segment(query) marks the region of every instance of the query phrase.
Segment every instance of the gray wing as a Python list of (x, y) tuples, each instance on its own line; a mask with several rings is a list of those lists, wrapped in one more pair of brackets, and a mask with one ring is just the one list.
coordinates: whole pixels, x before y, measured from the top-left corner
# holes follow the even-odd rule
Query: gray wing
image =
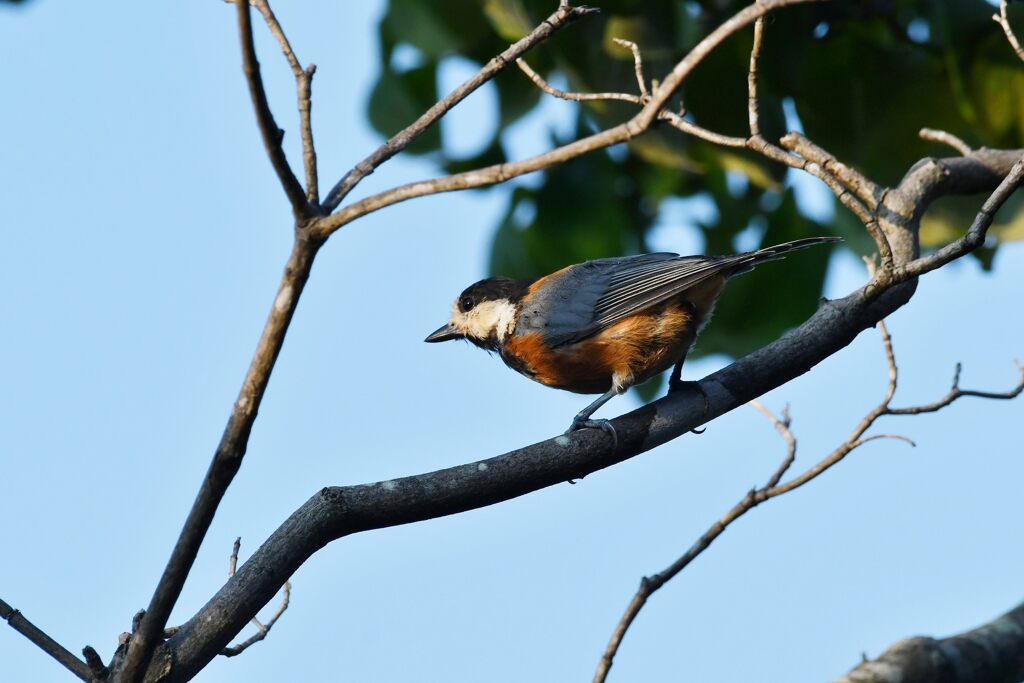
[(736, 257), (682, 257), (669, 252), (591, 261), (571, 267), (534, 295), (533, 299), (521, 312), (517, 332), (542, 332), (548, 345), (559, 346), (584, 339), (632, 314), (658, 304), (713, 275), (736, 266)]

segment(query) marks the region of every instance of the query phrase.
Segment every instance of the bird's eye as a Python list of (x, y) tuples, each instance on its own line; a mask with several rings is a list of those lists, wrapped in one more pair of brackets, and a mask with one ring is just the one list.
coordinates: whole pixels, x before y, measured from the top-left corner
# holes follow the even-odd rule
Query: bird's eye
[(465, 295), (460, 298), (459, 302), (459, 306), (462, 311), (466, 312), (470, 310), (475, 306), (474, 298), (468, 295)]

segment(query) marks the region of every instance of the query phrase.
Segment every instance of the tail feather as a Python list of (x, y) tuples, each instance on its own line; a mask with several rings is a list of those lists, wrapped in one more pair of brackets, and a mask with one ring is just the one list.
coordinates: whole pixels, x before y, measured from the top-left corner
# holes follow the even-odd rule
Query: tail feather
[(820, 237), (803, 238), (765, 248), (739, 256), (737, 267), (731, 272), (730, 276), (736, 275), (748, 272), (761, 263), (783, 259), (790, 252), (821, 244), (833, 243), (843, 241), (841, 237), (824, 236)]

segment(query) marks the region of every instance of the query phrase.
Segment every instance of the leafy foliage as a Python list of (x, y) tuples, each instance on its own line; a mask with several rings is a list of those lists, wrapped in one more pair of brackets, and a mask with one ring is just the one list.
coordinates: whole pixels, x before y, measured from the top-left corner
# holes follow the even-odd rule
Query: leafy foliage
[[(894, 184), (917, 159), (954, 153), (916, 137), (922, 126), (948, 130), (974, 146), (1024, 147), (1024, 70), (991, 18), (992, 6), (982, 0), (850, 0), (784, 9), (768, 18), (760, 72), (760, 104), (763, 134), (776, 138), (801, 122), (809, 138), (882, 183)], [(801, 212), (785, 182), (787, 170), (750, 153), (718, 147), (660, 128), (620, 149), (592, 154), (546, 172), (540, 183), (521, 183), (510, 193), (508, 207), (494, 235), (491, 270), (513, 276), (536, 276), (589, 258), (644, 251), (665, 199), (706, 196), (718, 207), (715, 219), (697, 224), (709, 253), (735, 252), (739, 234), (759, 233), (762, 245), (821, 233), (845, 236), (844, 248), (868, 254), (873, 246), (858, 221), (837, 203), (832, 223), (823, 226)], [(555, 0), (392, 0), (380, 26), (384, 67), (370, 100), (370, 121), (384, 136), (395, 133), (435, 100), (438, 64), (455, 54), (482, 64), (554, 10)], [(532, 67), (548, 79), (561, 78), (573, 91), (637, 92), (631, 54), (610, 40), (618, 36), (641, 46), (648, 79), (666, 73), (699, 39), (746, 4), (738, 0), (606, 0), (598, 17), (568, 28), (526, 56)], [(778, 336), (805, 318), (816, 306), (830, 257), (829, 249), (814, 249), (760, 269), (732, 283), (694, 353), (744, 354)], [(700, 65), (685, 84), (680, 97), (692, 119), (710, 129), (732, 135), (746, 135), (746, 74), (752, 37), (750, 31), (732, 38)], [(437, 130), (422, 138), (413, 151), (435, 153), (442, 170), (450, 172), (505, 161), (506, 131), (539, 104), (541, 92), (515, 68), (496, 78), (501, 120), (492, 140), (473, 158), (457, 159), (446, 153)], [(929, 214), (921, 234), (924, 247), (933, 247), (964, 231), (978, 203), (949, 201)], [(580, 105), (560, 101), (560, 106), (577, 108), (574, 137), (619, 123), (635, 111), (629, 104), (603, 102)], [(994, 229), (998, 240), (1023, 238), (1020, 218)], [(417, 56), (413, 67), (394, 63), (400, 52)], [(984, 263), (991, 263), (993, 248), (978, 254)]]

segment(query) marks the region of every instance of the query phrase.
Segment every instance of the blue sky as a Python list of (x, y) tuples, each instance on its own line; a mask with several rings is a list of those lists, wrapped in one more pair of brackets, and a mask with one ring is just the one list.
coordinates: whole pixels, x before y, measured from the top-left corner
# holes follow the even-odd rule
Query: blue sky
[[(290, 241), (290, 211), (262, 150), (241, 75), (233, 8), (220, 2), (80, 4), (37, 0), (21, 10), (0, 9), (0, 82), (8, 98), (0, 113), (0, 270), (9, 295), (1, 299), (0, 463), (2, 467), (0, 596), (75, 652), (88, 642), (108, 657), (134, 612), (147, 603), (223, 427), (275, 290)], [(784, 449), (765, 418), (743, 408), (713, 422), (703, 436), (689, 436), (589, 478), (469, 514), (342, 539), (318, 554), (295, 575), (292, 605), (269, 638), (240, 657), (213, 662), (199, 681), (351, 680), (538, 681), (589, 680), (609, 633), (642, 576), (663, 569), (752, 485), (766, 480)], [(988, 620), (1021, 601), (1021, 404), (966, 399), (939, 415), (888, 419), (879, 428), (912, 436), (919, 447), (876, 441), (809, 486), (753, 511), (651, 601), (626, 638), (611, 680), (827, 681), (902, 636), (952, 633)], [(490, 238), (509, 188), (418, 199), (370, 216), (336, 234), (318, 260), (269, 388), (244, 465), (220, 509), (171, 622), (185, 621), (223, 583), (232, 540), (243, 536), (243, 560), (290, 512), (321, 487), (386, 479), (486, 457), (552, 436), (590, 399), (534, 385), (468, 345), (420, 343), (445, 318), (454, 294), (483, 275)], [(1024, 359), (1019, 297), (1024, 285), (1024, 247), (1001, 249), (991, 275), (966, 261), (924, 278), (912, 303), (889, 321), (903, 375), (896, 405), (933, 401), (946, 391), (955, 361), (964, 362), (964, 386), (1002, 390), (1015, 383), (1014, 357)], [(375, 26), (383, 4), (323, 2), (279, 3), (276, 9), (303, 62), (316, 61), (314, 118), (325, 187), (380, 142), (362, 116), (376, 68)], [(883, 394), (886, 372), (878, 335), (870, 330), (815, 370), (762, 398), (774, 410), (790, 401), (800, 448), (796, 467), (807, 466), (838, 443)], [(0, 629), (0, 679), (15, 681), (66, 681), (64, 670), (10, 629)], [(259, 23), (258, 44), (271, 99), (293, 158), (298, 140), (291, 75)], [(509, 136), (517, 157), (545, 149), (548, 129), (572, 118), (568, 103), (550, 102)], [(494, 109), (486, 90), (455, 111), (442, 132), (468, 145)], [(365, 181), (360, 194), (435, 174), (423, 160), (398, 158)], [(699, 250), (682, 206), (658, 232), (658, 249)], [(852, 256), (841, 255), (832, 269), (827, 294), (838, 297), (863, 282), (863, 269)], [(615, 415), (638, 405), (633, 395), (610, 403), (600, 414)], [(691, 378), (722, 366), (714, 357), (689, 366)], [(454, 61), (444, 74), (451, 81), (467, 66)]]

